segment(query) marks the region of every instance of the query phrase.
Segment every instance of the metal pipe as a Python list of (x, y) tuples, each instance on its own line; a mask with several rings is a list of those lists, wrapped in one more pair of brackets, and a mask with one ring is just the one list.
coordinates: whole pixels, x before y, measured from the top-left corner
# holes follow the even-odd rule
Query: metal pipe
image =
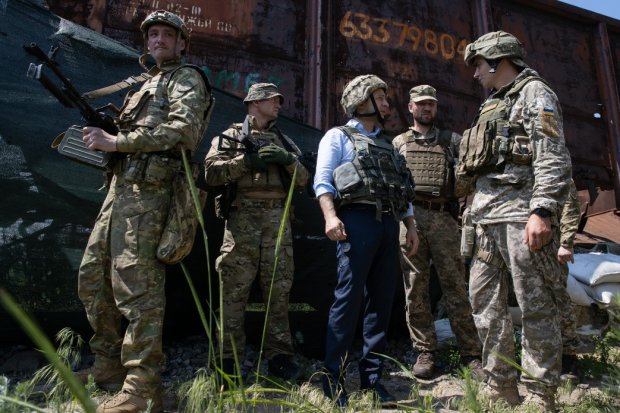
[(322, 0), (310, 0), (307, 4), (307, 9), (306, 30), (308, 40), (307, 47), (307, 57), (306, 74), (304, 82), (304, 98), (307, 105), (306, 116), (305, 122), (317, 128), (321, 128), (322, 111), (321, 100), (321, 51), (322, 47), (321, 36), (321, 14)]

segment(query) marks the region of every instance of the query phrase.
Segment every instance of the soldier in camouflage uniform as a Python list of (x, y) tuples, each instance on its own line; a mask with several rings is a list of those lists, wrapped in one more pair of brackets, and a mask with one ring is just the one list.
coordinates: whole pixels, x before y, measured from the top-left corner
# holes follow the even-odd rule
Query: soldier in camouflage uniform
[[(149, 15), (141, 26), (148, 52), (158, 65), (148, 72), (153, 76), (144, 83), (140, 90), (128, 96), (118, 119), (119, 133), (114, 136), (98, 128), (88, 126), (83, 129), (83, 139), (89, 148), (116, 153), (119, 159), (114, 165), (108, 192), (90, 237), (79, 271), (79, 294), (94, 332), (90, 345), (96, 357), (93, 366), (77, 375), (84, 381), (92, 374), (95, 383), (107, 388), (122, 387), (121, 391), (98, 407), (97, 412), (138, 412), (146, 409), (148, 399), (152, 400), (152, 412), (161, 411), (160, 374), (165, 361), (162, 349), (162, 330), (165, 302), (165, 265), (157, 259), (156, 251), (163, 232), (170, 204), (173, 177), (182, 169), (180, 150), (194, 151), (206, 130), (211, 102), (208, 85), (197, 68), (182, 65), (181, 58), (189, 44), (189, 31), (181, 18), (167, 11), (156, 11)], [(121, 334), (121, 318), (128, 321), (127, 329)]]
[[(223, 300), (222, 323), (219, 333), (223, 370), (231, 376), (234, 371), (233, 347), (242, 361), (245, 347), (244, 317), (251, 286), (258, 272), (265, 305), (269, 304), (269, 313), (265, 349), (270, 374), (286, 379), (295, 380), (299, 375), (299, 370), (292, 360), (293, 349), (288, 316), (289, 293), (292, 286), (294, 271), (292, 238), (290, 224), (287, 220), (281, 243), (277, 266), (273, 280), (275, 257), (274, 252), (285, 201), (290, 185), (302, 188), (307, 182), (310, 174), (298, 160), (301, 152), (290, 138), (280, 132), (275, 125), (283, 99), (275, 84), (259, 83), (251, 86), (244, 101), (248, 108), (248, 114), (242, 124), (234, 124), (214, 140), (205, 160), (205, 176), (208, 185), (228, 185), (227, 193), (236, 192), (232, 205), (223, 205), (232, 201), (230, 196), (226, 199), (220, 198), (216, 200), (220, 213), (230, 208), (226, 221), (223, 244), (216, 262), (216, 268), (221, 275)], [(296, 181), (291, 184), (291, 176), (297, 168)]]
[[(404, 278), (406, 301), (407, 324), (414, 347), (419, 353), (413, 372), (416, 377), (429, 378), (433, 375), (435, 353), (437, 349), (437, 340), (428, 292), (431, 274), (431, 260), (435, 267), (452, 327), (457, 339), (463, 361), (477, 377), (483, 378), (480, 359), (481, 346), (474, 323), (466, 287), (465, 267), (460, 255), (458, 229), (456, 218), (459, 206), (458, 200), (454, 195), (455, 168), (461, 136), (451, 131), (438, 129), (434, 124), (437, 111), (436, 89), (429, 85), (419, 85), (411, 89), (408, 107), (413, 116), (413, 126), (406, 132), (396, 137), (392, 143), (407, 160), (407, 165), (415, 181), (416, 224), (420, 245), (416, 254), (410, 258), (401, 252), (401, 266)], [(406, 228), (401, 224), (400, 234), (402, 242), (406, 234)]]
[(457, 175), (459, 189), (475, 186), (471, 214), (476, 232), (476, 248), (470, 273), (470, 294), (474, 318), (483, 346), (483, 368), (488, 377), (486, 390), (491, 399), (504, 398), (509, 404), (518, 404), (517, 370), (501, 358), (514, 359), (514, 342), (512, 322), (507, 308), (508, 277), (512, 277), (517, 300), (522, 312), (522, 367), (529, 373), (520, 375), (528, 390), (527, 397), (547, 411), (555, 410), (555, 393), (559, 380), (561, 356), (561, 341), (559, 319), (554, 298), (554, 288), (564, 283), (556, 256), (559, 245), (558, 223), (567, 192), (571, 174), (570, 158), (564, 142), (561, 111), (558, 98), (543, 79), (523, 62), (524, 50), (518, 39), (509, 33), (500, 31), (486, 34), (466, 47), (465, 63), (476, 68), (474, 76), (483, 87), (493, 91), (483, 104), (471, 128), (465, 131), (461, 142)]

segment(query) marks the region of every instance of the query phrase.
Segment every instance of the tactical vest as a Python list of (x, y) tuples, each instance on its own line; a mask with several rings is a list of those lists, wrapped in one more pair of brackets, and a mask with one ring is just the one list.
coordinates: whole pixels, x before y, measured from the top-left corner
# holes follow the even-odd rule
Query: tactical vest
[(391, 210), (394, 216), (398, 221), (400, 213), (406, 211), (408, 205), (414, 198), (414, 187), (410, 172), (407, 168), (405, 159), (387, 140), (380, 138), (373, 139), (364, 135), (354, 127), (338, 127), (350, 140), (354, 147), (355, 155), (352, 161), (339, 166), (334, 172), (334, 181), (340, 197), (339, 207), (354, 203), (372, 203), (376, 205), (378, 219), (380, 219), (382, 211)]
[[(190, 67), (198, 72), (202, 77), (210, 97), (210, 102), (203, 116), (205, 130), (214, 105), (214, 99), (211, 92), (211, 86), (204, 72), (197, 66), (184, 64), (165, 72), (160, 72), (148, 79), (138, 91), (133, 90), (128, 93), (117, 122), (120, 131), (132, 131), (140, 127), (154, 128), (168, 121), (168, 117), (170, 110), (170, 104), (168, 94), (168, 83), (176, 71), (184, 67)], [(167, 179), (178, 170), (181, 164), (181, 153), (177, 150), (173, 149), (161, 152), (132, 153), (127, 155), (127, 161), (119, 166), (125, 170), (125, 178), (131, 181), (147, 180), (152, 179), (155, 183), (160, 179)], [(191, 147), (192, 152), (196, 149)]]
[(538, 80), (547, 83), (538, 76), (527, 76), (517, 82), (503, 94), (494, 96), (483, 103), (473, 127), (464, 131), (459, 150), (459, 165), (458, 174), (474, 176), (486, 173), (495, 170), (501, 170), (507, 162), (524, 165), (531, 164), (532, 154), (530, 139), (521, 123), (513, 123), (509, 122), (510, 111), (522, 88), (531, 81)]
[(167, 121), (170, 109), (170, 105), (167, 91), (168, 83), (176, 71), (184, 67), (190, 67), (196, 70), (202, 77), (211, 100), (206, 112), (203, 116), (207, 121), (214, 106), (210, 83), (202, 70), (196, 66), (183, 64), (167, 72), (161, 72), (146, 80), (141, 89), (137, 91), (133, 90), (129, 92), (126, 98), (117, 122), (120, 130), (131, 131), (141, 127), (154, 128)]
[(414, 137), (414, 132), (410, 129), (406, 135), (406, 155), (407, 165), (413, 177), (415, 184), (415, 193), (431, 197), (444, 197), (448, 198), (453, 197), (454, 179), (454, 172), (453, 168), (454, 160), (454, 156), (449, 148), (452, 133), (449, 131), (438, 131), (435, 144), (429, 145), (422, 145), (418, 143)]
[[(257, 191), (261, 191), (278, 192), (284, 197), (290, 183), (290, 177), (281, 165), (267, 163), (267, 170), (257, 171), (251, 171), (242, 176), (237, 182), (237, 189), (239, 193)], [(250, 128), (249, 135), (247, 139), (251, 140), (256, 148), (260, 148), (267, 145), (272, 144), (282, 147), (290, 151), (283, 142), (286, 138), (278, 133), (277, 128), (273, 127), (266, 131), (257, 131)], [(230, 126), (236, 131), (235, 139), (241, 134), (242, 124), (237, 123)]]

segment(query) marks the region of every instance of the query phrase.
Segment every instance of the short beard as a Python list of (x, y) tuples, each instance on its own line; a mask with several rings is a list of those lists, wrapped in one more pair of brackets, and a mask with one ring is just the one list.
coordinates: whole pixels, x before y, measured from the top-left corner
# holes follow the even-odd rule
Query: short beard
[(434, 123), (435, 118), (431, 116), (430, 120), (428, 121), (427, 121), (421, 117), (418, 117), (414, 118), (415, 122), (421, 125), (428, 126), (432, 126)]

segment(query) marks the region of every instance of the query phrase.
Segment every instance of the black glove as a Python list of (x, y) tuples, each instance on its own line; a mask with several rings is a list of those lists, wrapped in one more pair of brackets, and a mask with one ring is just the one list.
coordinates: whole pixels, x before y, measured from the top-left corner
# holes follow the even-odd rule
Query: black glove
[(288, 165), (292, 164), (295, 160), (294, 156), (285, 149), (274, 144), (270, 144), (259, 149), (258, 153), (260, 157), (264, 162), (280, 164), (284, 165)]
[(246, 153), (244, 156), (244, 162), (247, 167), (252, 170), (257, 171), (263, 171), (267, 169), (266, 163), (261, 158), (258, 153)]

